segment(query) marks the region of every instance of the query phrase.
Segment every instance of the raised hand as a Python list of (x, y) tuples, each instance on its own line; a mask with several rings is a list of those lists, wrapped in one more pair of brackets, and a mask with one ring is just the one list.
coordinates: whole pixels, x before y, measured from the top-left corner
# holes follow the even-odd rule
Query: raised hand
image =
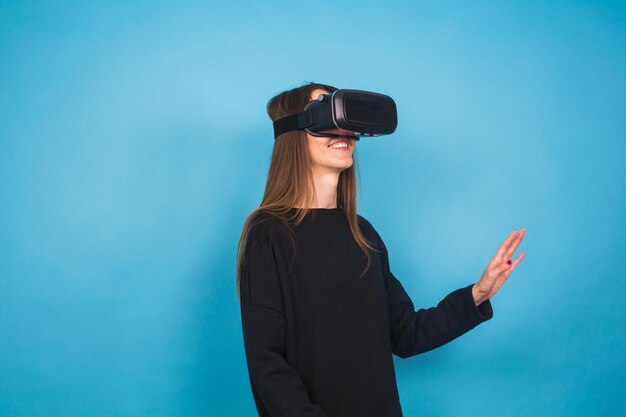
[(488, 265), (480, 278), (472, 289), (472, 293), (474, 301), (477, 306), (497, 293), (512, 272), (525, 256), (525, 252), (521, 253), (515, 261), (511, 261), (511, 258), (518, 247), (525, 233), (525, 229), (522, 228), (519, 233), (515, 229), (502, 244), (494, 257)]

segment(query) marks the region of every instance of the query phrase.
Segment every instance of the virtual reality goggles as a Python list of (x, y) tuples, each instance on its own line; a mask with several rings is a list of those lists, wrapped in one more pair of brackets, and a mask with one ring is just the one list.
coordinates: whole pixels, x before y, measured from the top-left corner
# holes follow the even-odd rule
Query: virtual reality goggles
[(381, 94), (358, 90), (338, 89), (329, 94), (320, 94), (317, 100), (309, 103), (302, 112), (279, 119), (273, 122), (275, 140), (281, 134), (289, 131), (302, 129), (314, 136), (351, 136), (358, 140), (363, 136), (367, 137), (385, 135), (393, 133), (397, 126), (397, 112), (395, 103), (391, 97)]

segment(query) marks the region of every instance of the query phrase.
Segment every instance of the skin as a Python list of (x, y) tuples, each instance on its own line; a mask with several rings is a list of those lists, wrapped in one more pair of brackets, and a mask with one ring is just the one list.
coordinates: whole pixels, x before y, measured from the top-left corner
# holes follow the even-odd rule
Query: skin
[[(357, 141), (349, 137), (324, 137), (314, 136), (307, 133), (308, 144), (311, 156), (314, 180), (316, 190), (317, 208), (335, 208), (337, 204), (337, 188), (340, 173), (353, 164), (353, 153)], [(497, 293), (513, 271), (525, 257), (525, 251), (513, 261), (512, 257), (525, 235), (525, 231), (523, 227), (519, 232), (515, 229), (503, 242), (472, 289), (473, 300), (476, 306), (491, 298)], [(339, 150), (330, 148), (329, 145), (341, 139), (348, 142), (349, 150)], [(319, 94), (328, 94), (326, 90), (316, 89), (311, 94), (311, 100), (316, 100)], [(510, 259), (512, 264), (507, 264)]]
[[(337, 189), (340, 173), (353, 165), (353, 153), (357, 141), (347, 136), (335, 137), (324, 137), (314, 136), (307, 133), (308, 143), (312, 161), (312, 165), (318, 208), (333, 208), (337, 207)], [(342, 149), (337, 150), (329, 147), (330, 143), (336, 143), (339, 139), (348, 141), (348, 150)], [(311, 93), (311, 101), (316, 100), (320, 94), (328, 94), (327, 90), (317, 89)]]
[(472, 289), (472, 293), (474, 301), (477, 306), (494, 296), (499, 290), (509, 277), (511, 273), (525, 257), (526, 252), (523, 252), (509, 265), (507, 261), (511, 260), (513, 255), (521, 242), (525, 234), (525, 230), (523, 227), (518, 233), (516, 229), (505, 239), (477, 282)]

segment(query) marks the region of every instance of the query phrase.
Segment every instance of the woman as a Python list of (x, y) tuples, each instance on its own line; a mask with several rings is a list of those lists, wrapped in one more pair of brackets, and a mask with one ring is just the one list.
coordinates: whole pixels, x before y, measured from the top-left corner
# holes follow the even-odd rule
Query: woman
[[(385, 244), (372, 225), (356, 212), (355, 137), (316, 137), (300, 129), (280, 134), (275, 141), (265, 192), (260, 206), (246, 220), (239, 245), (237, 275), (237, 292), (240, 300), (245, 351), (254, 400), (260, 417), (401, 417), (402, 413), (396, 383), (392, 354), (405, 358), (433, 349), (450, 341), (492, 317), (491, 299), (526, 254), (510, 260), (526, 231), (513, 232), (503, 243), (477, 282), (450, 293), (435, 307), (417, 310), (398, 279), (391, 273)], [(307, 103), (337, 89), (330, 86), (313, 83), (278, 94), (268, 104), (269, 117), (274, 120), (302, 111)]]

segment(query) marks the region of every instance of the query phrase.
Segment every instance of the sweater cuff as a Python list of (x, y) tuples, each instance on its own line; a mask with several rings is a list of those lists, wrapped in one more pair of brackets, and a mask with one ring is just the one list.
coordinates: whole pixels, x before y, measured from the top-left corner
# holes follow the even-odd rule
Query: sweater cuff
[(466, 299), (469, 304), (469, 308), (474, 319), (479, 323), (489, 320), (493, 317), (493, 312), (492, 305), (489, 299), (488, 299), (476, 307), (472, 293), (472, 289), (475, 284), (471, 284), (463, 289), (466, 295)]

